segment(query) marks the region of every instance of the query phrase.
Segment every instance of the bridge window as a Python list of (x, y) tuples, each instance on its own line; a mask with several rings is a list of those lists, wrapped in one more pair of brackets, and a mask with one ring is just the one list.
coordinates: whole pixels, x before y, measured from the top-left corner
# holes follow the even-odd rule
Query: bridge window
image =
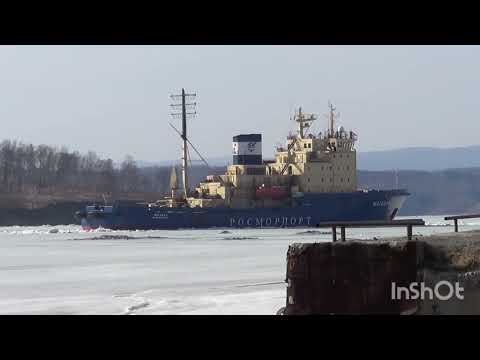
[(308, 149), (309, 148), (313, 147), (311, 145), (313, 144), (309, 143), (308, 145)]
[(305, 142), (304, 144), (304, 148), (307, 148), (307, 144)]

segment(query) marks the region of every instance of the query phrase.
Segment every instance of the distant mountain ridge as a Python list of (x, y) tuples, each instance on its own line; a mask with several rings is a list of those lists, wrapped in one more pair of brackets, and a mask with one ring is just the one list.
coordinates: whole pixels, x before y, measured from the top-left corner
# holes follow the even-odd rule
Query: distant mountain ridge
[(403, 170), (419, 170), (432, 171), (445, 169), (462, 168), (469, 168), (480, 167), (480, 145), (473, 146), (450, 148), (416, 147), (380, 151), (362, 152), (358, 152), (357, 157), (357, 169), (364, 170), (377, 171), (394, 169)]
[[(433, 171), (447, 169), (480, 167), (480, 145), (473, 146), (450, 148), (418, 147), (402, 148), (398, 149), (378, 151), (362, 152), (357, 152), (357, 169), (362, 170), (377, 171), (398, 169), (396, 170), (418, 170)], [(206, 159), (211, 166), (224, 166), (232, 162), (231, 157), (213, 157)], [(169, 166), (173, 165), (174, 161), (138, 161), (138, 165), (142, 167), (149, 166)], [(180, 164), (180, 160), (175, 163)]]

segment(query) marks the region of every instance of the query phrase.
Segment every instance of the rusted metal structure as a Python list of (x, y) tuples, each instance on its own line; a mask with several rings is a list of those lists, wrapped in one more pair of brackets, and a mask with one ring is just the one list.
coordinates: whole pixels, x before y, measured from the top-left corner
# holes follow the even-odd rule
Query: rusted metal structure
[(412, 314), (418, 310), (418, 300), (409, 300), (393, 301), (391, 294), (392, 283), (408, 287), (410, 283), (422, 281), (423, 242), (414, 241), (404, 241), (394, 245), (387, 243), (367, 243), (361, 242), (294, 244), (289, 247), (287, 255), (287, 299), (286, 307), (278, 311), (285, 315), (326, 314)]
[(289, 247), (287, 255), (286, 284), (286, 306), (279, 310), (276, 314), (287, 315), (339, 314), (387, 314), (418, 315), (465, 315), (480, 314), (480, 231), (471, 231), (460, 233), (440, 233), (424, 236), (419, 241), (409, 241), (402, 237), (397, 237), (375, 241), (369, 240), (359, 241), (300, 244), (293, 244)]

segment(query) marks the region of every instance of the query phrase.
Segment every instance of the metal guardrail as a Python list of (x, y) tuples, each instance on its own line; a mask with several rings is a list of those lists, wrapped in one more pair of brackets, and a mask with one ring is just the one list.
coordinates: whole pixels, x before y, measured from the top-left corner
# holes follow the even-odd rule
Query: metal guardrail
[(444, 220), (454, 220), (455, 233), (456, 232), (458, 232), (458, 220), (461, 219), (480, 218), (480, 214), (463, 214), (465, 215), (461, 215), (449, 216), (445, 217)]
[(422, 219), (401, 219), (403, 220), (379, 221), (365, 221), (343, 222), (326, 222), (317, 224), (316, 227), (331, 228), (332, 230), (332, 241), (335, 242), (337, 241), (337, 234), (336, 230), (339, 226), (341, 230), (341, 240), (342, 242), (346, 241), (346, 228), (371, 227), (392, 227), (405, 226), (407, 229), (407, 236), (408, 240), (412, 240), (412, 230), (413, 226), (424, 226), (426, 222)]

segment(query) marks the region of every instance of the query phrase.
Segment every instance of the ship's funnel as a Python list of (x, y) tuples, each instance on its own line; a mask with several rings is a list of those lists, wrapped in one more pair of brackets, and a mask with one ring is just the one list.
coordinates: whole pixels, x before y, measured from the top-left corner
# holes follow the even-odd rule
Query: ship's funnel
[(242, 135), (238, 135), (233, 137), (233, 165), (262, 165), (262, 157), (261, 134), (244, 134)]

